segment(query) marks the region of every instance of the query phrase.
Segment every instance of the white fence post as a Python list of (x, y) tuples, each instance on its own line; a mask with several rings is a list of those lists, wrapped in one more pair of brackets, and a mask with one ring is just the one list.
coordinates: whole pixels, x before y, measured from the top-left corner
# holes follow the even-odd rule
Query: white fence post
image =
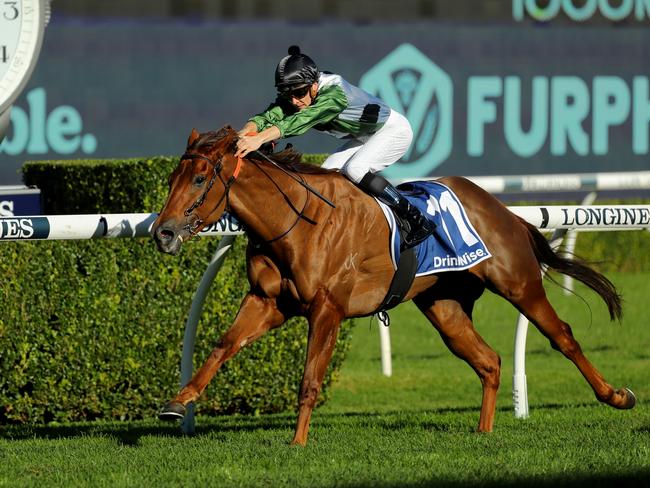
[(513, 398), (514, 414), (516, 418), (527, 418), (529, 414), (527, 391), (527, 381), (525, 371), (525, 351), (528, 326), (528, 319), (520, 313), (516, 327), (514, 347), (514, 361), (513, 384), (512, 394)]
[(379, 332), (380, 342), (381, 358), (382, 372), (385, 376), (390, 377), (392, 376), (392, 366), (391, 347), (389, 327), (379, 323)]
[[(512, 389), (514, 413), (516, 418), (527, 418), (529, 415), (529, 411), (527, 391), (527, 380), (525, 370), (525, 353), (527, 333), (529, 321), (523, 314), (520, 314), (517, 321), (515, 334), (513, 364), (513, 391)], [(549, 240), (549, 245), (554, 249), (560, 245), (568, 229), (557, 229), (553, 234)], [(541, 271), (542, 278), (546, 271), (545, 266)]]

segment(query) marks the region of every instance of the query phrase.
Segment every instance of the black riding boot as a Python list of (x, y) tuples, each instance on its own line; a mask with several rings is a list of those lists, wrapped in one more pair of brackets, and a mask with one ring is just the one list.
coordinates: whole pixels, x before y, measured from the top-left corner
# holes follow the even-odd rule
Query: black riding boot
[(390, 182), (380, 175), (368, 172), (359, 183), (359, 187), (371, 195), (376, 197), (382, 202), (392, 208), (399, 217), (408, 223), (407, 235), (403, 244), (404, 248), (414, 247), (432, 234), (435, 228), (435, 224), (426, 218), (417, 207), (413, 206), (406, 198), (402, 196)]

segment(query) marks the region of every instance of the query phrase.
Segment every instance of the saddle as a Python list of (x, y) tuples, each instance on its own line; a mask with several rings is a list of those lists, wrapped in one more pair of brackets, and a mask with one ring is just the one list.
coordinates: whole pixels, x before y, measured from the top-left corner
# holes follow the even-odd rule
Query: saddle
[(391, 228), (391, 254), (396, 270), (385, 298), (375, 312), (382, 323), (388, 324), (386, 311), (394, 307), (400, 303), (411, 287), (415, 277), (448, 271), (459, 271), (467, 269), (490, 257), (490, 252), (467, 218), (461, 203), (451, 189), (442, 183), (431, 181), (410, 182), (399, 186), (398, 190), (429, 219), (434, 222), (436, 229), (434, 233), (415, 247), (403, 248), (404, 237), (408, 230), (408, 225), (386, 205), (377, 200)]

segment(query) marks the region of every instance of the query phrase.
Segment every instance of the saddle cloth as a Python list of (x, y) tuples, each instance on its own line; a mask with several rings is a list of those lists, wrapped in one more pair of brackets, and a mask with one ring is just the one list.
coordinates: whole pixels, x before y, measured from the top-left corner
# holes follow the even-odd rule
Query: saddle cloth
[[(482, 240), (469, 221), (460, 201), (450, 188), (441, 183), (432, 181), (418, 181), (401, 184), (398, 189), (412, 204), (420, 209), (427, 218), (435, 223), (437, 227), (434, 233), (416, 247), (417, 264), (416, 277), (440, 272), (465, 270), (492, 256)], [(400, 256), (400, 237), (395, 218), (392, 211), (388, 206), (377, 200), (390, 226), (391, 242), (391, 256), (395, 270)]]

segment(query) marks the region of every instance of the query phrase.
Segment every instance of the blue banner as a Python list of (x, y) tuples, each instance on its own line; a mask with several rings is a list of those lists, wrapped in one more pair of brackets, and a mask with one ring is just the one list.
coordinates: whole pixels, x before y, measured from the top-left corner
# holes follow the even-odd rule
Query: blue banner
[[(10, 131), (0, 148), (0, 185), (21, 181), (17, 170), (25, 160), (124, 157), (181, 154), (191, 129), (210, 130), (229, 124), (237, 128), (274, 99), (273, 75), (276, 64), (290, 44), (298, 44), (325, 70), (334, 71), (371, 92), (376, 93), (409, 118), (416, 136), (409, 153), (385, 173), (389, 178), (415, 178), (430, 175), (492, 175), (621, 171), (650, 169), (650, 30), (639, 26), (538, 25), (518, 23), (499, 25), (433, 23), (356, 25), (348, 22), (299, 25), (275, 22), (203, 23), (159, 22), (93, 22), (53, 22), (47, 30), (40, 61), (28, 87), (12, 111)], [(329, 152), (338, 146), (339, 141), (314, 131), (291, 141), (302, 152)]]
[(40, 189), (11, 187), (4, 187), (0, 186), (0, 217), (27, 216), (39, 215), (42, 213), (41, 202), (41, 194)]

